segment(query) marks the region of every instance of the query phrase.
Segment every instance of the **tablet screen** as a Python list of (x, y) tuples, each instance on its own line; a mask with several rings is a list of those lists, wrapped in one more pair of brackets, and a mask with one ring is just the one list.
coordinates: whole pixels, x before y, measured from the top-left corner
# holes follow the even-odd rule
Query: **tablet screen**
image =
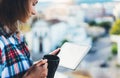
[(80, 45), (73, 43), (67, 42), (62, 45), (60, 53), (58, 55), (60, 58), (60, 64), (59, 65), (70, 69), (74, 69), (72, 70), (76, 69), (76, 68), (79, 64), (81, 61), (85, 56), (87, 54), (91, 47), (90, 45)]

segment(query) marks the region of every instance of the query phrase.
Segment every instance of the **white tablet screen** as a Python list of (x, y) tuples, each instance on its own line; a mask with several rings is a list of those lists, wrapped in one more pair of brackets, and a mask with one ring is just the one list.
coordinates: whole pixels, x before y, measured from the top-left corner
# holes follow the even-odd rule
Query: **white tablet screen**
[(67, 68), (74, 69), (77, 67), (86, 54), (87, 54), (91, 47), (90, 45), (78, 45), (73, 43), (67, 42), (62, 45), (60, 53), (58, 55), (60, 58), (60, 64), (59, 65)]

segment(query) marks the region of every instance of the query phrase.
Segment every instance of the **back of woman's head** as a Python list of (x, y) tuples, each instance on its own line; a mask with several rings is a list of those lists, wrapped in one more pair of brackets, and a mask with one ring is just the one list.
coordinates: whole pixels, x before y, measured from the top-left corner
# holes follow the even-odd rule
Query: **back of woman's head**
[(16, 32), (18, 28), (17, 23), (17, 21), (23, 22), (27, 22), (26, 21), (29, 17), (29, 12), (30, 14), (29, 9), (29, 4), (30, 0), (0, 0), (0, 23), (2, 23), (2, 24), (7, 26), (10, 30), (12, 33)]

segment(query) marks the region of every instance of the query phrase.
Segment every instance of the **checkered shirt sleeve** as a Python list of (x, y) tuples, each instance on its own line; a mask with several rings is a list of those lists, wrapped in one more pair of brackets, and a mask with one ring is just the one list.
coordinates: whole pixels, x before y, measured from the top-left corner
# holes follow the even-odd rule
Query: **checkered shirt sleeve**
[(0, 35), (0, 76), (1, 76), (0, 78), (21, 78), (21, 77), (29, 68), (32, 64), (32, 62), (30, 58), (30, 54), (28, 49), (24, 40), (24, 37), (22, 36), (20, 36), (19, 40), (15, 35), (11, 36), (8, 38), (7, 38), (2, 35), (1, 37)]

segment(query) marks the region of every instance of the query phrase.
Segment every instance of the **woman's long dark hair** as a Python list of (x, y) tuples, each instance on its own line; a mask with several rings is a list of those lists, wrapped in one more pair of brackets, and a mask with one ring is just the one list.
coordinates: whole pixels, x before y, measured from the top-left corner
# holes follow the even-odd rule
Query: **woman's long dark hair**
[(2, 23), (2, 24), (7, 26), (10, 30), (12, 34), (13, 33), (16, 32), (18, 29), (18, 25), (17, 24), (18, 20), (20, 22), (26, 22), (26, 21), (29, 17), (30, 12), (29, 9), (29, 2), (32, 0), (0, 0), (0, 23)]

